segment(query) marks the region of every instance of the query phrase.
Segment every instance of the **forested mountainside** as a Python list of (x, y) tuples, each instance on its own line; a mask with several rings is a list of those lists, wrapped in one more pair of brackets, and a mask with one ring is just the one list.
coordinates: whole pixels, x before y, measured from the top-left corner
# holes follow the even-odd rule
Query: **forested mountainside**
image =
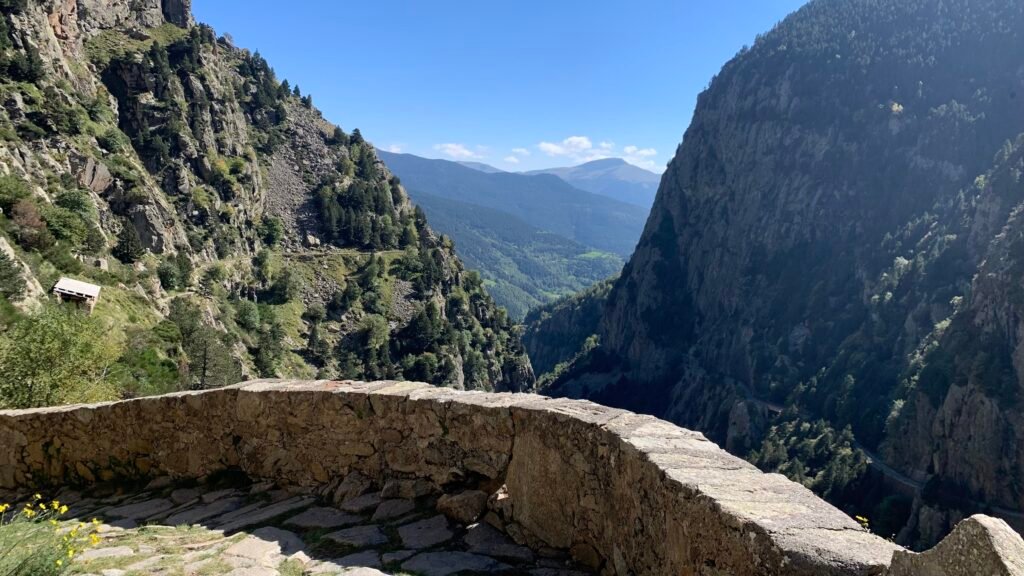
[(647, 211), (643, 208), (575, 188), (556, 176), (544, 174), (533, 176), (506, 172), (488, 173), (450, 161), (421, 158), (413, 155), (381, 152), (381, 156), (390, 168), (405, 181), (413, 194), (420, 192), (506, 212), (537, 228), (568, 238), (585, 246), (626, 257), (633, 251), (642, 230)]
[(598, 344), (598, 333), (603, 310), (615, 279), (608, 278), (576, 294), (564, 297), (545, 305), (532, 309), (525, 318), (526, 329), (523, 335), (523, 343), (538, 377), (538, 385), (545, 386), (556, 378), (573, 363), (577, 356), (588, 352)]
[(409, 193), (416, 204), (424, 210), (434, 228), (454, 239), (457, 254), (466, 266), (481, 273), (486, 288), (497, 304), (506, 308), (514, 321), (521, 322), (530, 309), (584, 289), (619, 272), (624, 264), (623, 259), (617, 255), (589, 248), (563, 236), (531, 226), (518, 217), (502, 211), (427, 194), (411, 189)]
[[(1024, 321), (1021, 316), (1024, 185), (1020, 134), (1024, 128), (1024, 3), (992, 0), (814, 0), (735, 57), (700, 96), (694, 119), (668, 168), (638, 248), (609, 295), (597, 333), (599, 344), (560, 375), (548, 391), (653, 412), (702, 431), (769, 469), (783, 471), (856, 512), (880, 520), (902, 543), (932, 543), (965, 513), (989, 508), (1017, 521), (1024, 506), (1024, 419), (1021, 402)], [(917, 492), (913, 503), (867, 486), (874, 471)], [(886, 463), (866, 466), (869, 452)], [(877, 501), (856, 500), (871, 492)]]
[[(0, 249), (1, 364), (5, 372), (0, 405), (30, 405), (211, 387), (258, 375), (346, 377), (371, 379), (399, 377), (469, 388), (516, 390), (531, 386), (533, 374), (512, 322), (489, 298), (478, 275), (464, 269), (446, 238), (437, 236), (359, 131), (347, 132), (325, 121), (299, 87), (277, 79), (267, 61), (194, 23), (187, 0), (100, 1), (0, 0)], [(62, 275), (102, 286), (97, 308), (90, 318), (45, 303), (46, 293)]]
[(576, 166), (528, 171), (527, 175), (548, 174), (557, 176), (576, 188), (649, 209), (653, 203), (660, 180), (659, 175), (631, 164), (620, 158), (607, 158), (584, 163)]

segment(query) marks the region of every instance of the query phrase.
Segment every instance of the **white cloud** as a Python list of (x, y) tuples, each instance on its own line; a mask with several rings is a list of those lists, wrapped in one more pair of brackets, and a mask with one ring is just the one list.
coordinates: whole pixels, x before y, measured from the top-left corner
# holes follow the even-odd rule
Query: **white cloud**
[(564, 156), (573, 157), (583, 155), (593, 148), (593, 144), (589, 138), (585, 136), (571, 136), (566, 138), (559, 143), (554, 143), (543, 141), (538, 144), (538, 148), (543, 152), (550, 156)]
[(634, 165), (642, 168), (660, 173), (662, 171), (654, 159), (657, 155), (657, 151), (652, 148), (641, 148), (634, 145), (630, 145), (623, 148), (623, 159)]
[(401, 153), (403, 149), (402, 145), (400, 144), (391, 144), (385, 149), (389, 152), (394, 153)]
[(514, 148), (512, 149), (512, 153), (519, 156), (529, 156), (532, 154), (531, 153), (528, 149), (519, 147), (521, 148)]
[(547, 142), (542, 142), (538, 144), (538, 148), (550, 156), (557, 156), (566, 155), (567, 153), (566, 149), (560, 145)]
[(470, 149), (465, 145), (457, 143), (444, 143), (433, 146), (434, 150), (438, 151), (452, 158), (462, 160), (479, 159), (484, 157), (480, 154)]
[(544, 153), (552, 157), (563, 157), (577, 163), (581, 163), (610, 157), (614, 145), (609, 142), (601, 142), (598, 148), (595, 148), (590, 138), (585, 136), (571, 136), (558, 143), (546, 142), (541, 142), (536, 146)]
[(511, 155), (504, 158), (504, 162), (512, 164), (519, 164), (520, 161), (519, 158), (513, 155)]
[(642, 149), (636, 146), (631, 145), (626, 147), (622, 150), (627, 156), (646, 157), (653, 157), (657, 155), (657, 151), (652, 148), (646, 148)]

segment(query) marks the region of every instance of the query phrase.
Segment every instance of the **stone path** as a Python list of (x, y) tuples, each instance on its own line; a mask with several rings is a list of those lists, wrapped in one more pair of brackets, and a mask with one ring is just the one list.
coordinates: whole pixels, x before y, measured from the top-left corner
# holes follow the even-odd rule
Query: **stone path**
[(572, 564), (566, 555), (551, 550), (540, 554), (517, 543), (500, 530), (476, 519), (484, 515), (486, 499), (469, 492), (449, 496), (401, 494), (386, 485), (382, 494), (357, 481), (341, 483), (346, 492), (335, 502), (235, 478), (215, 480), (203, 485), (175, 486), (162, 479), (136, 490), (104, 485), (83, 494), (65, 489), (55, 497), (71, 506), (71, 516), (82, 519), (100, 518), (101, 543), (80, 555), (72, 566), (72, 574), (95, 576), (286, 576), (315, 575), (378, 576), (384, 574), (443, 576), (459, 574), (509, 574), (535, 576), (584, 576), (588, 573)]

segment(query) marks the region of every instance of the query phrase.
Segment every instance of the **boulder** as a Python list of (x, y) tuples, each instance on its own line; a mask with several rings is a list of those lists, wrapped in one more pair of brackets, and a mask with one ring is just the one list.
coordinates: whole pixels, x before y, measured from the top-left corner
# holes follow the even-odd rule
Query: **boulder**
[(481, 491), (469, 490), (454, 495), (446, 494), (440, 497), (437, 504), (437, 510), (449, 518), (463, 524), (470, 524), (476, 521), (486, 509), (489, 495)]

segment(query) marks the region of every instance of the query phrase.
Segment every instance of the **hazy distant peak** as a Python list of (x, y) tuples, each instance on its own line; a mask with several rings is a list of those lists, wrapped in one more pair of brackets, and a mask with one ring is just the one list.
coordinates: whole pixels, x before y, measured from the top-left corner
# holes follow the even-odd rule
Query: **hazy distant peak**
[(662, 176), (631, 164), (620, 158), (607, 158), (584, 163), (576, 166), (546, 169), (524, 172), (529, 175), (550, 174), (558, 177), (574, 186), (585, 190), (646, 208), (651, 207)]
[(459, 161), (458, 164), (481, 172), (493, 174), (494, 173), (504, 173), (505, 171), (485, 163), (468, 161)]

